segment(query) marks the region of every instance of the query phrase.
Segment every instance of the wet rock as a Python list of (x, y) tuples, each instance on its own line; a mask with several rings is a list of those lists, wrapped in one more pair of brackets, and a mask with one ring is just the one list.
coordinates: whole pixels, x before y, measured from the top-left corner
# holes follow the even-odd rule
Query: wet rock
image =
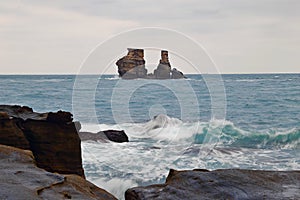
[(85, 132), (79, 132), (79, 135), (82, 141), (84, 141), (88, 140), (102, 142), (107, 143), (105, 142), (111, 141), (119, 143), (125, 142), (129, 142), (128, 137), (126, 134), (123, 130), (119, 131), (120, 130), (104, 130), (106, 131), (101, 131), (97, 133)]
[(94, 133), (88, 132), (79, 132), (79, 134), (81, 141), (94, 141), (101, 142), (105, 143), (108, 142), (108, 138), (106, 136), (103, 132)]
[(40, 168), (35, 165), (34, 157), (30, 151), (3, 145), (0, 145), (0, 199), (33, 199), (31, 200), (40, 199), (82, 199), (93, 200), (97, 199), (108, 200), (116, 200), (115, 197), (104, 190), (99, 188), (77, 175), (64, 175), (48, 172)]
[(152, 185), (143, 187), (138, 187), (127, 190), (125, 194), (125, 200), (148, 200), (152, 199), (165, 200), (189, 199), (194, 200), (202, 199), (206, 200), (215, 199), (300, 199), (300, 171), (265, 171), (253, 170), (231, 169), (227, 169), (211, 171), (198, 169), (199, 170), (182, 171), (170, 170), (170, 171), (165, 184)]
[(0, 144), (12, 146), (19, 148), (31, 150), (36, 160), (37, 166), (47, 170), (47, 171), (68, 174), (76, 174), (84, 177), (84, 172), (82, 166), (81, 150), (80, 139), (77, 132), (75, 124), (72, 120), (72, 115), (67, 112), (60, 111), (56, 113), (35, 113), (30, 107), (0, 105), (0, 110), (2, 118), (0, 118)]
[(124, 131), (122, 129), (121, 131), (115, 130), (107, 130), (103, 131), (103, 132), (109, 140), (110, 140), (114, 142), (120, 143), (125, 142), (129, 142), (128, 137)]

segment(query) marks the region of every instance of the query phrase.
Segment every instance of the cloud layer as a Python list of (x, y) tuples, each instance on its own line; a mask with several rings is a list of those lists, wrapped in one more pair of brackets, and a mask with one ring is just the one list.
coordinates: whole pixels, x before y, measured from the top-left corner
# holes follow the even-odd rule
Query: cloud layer
[[(300, 72), (300, 62), (298, 56), (300, 49), (300, 11), (300, 2), (296, 0), (256, 0), (250, 1), (230, 0), (226, 1), (216, 0), (198, 1), (194, 0), (182, 1), (168, 1), (164, 0), (147, 2), (138, 0), (125, 1), (117, 0), (104, 0), (100, 1), (90, 0), (85, 1), (75, 0), (71, 2), (66, 0), (41, 1), (33, 0), (26, 0), (22, 1), (14, 1), (0, 2), (0, 74), (15, 73), (77, 73), (81, 64), (91, 50), (108, 38), (122, 31), (147, 26), (153, 26), (177, 30), (191, 37), (205, 47), (218, 66), (220, 71), (224, 73)], [(183, 66), (182, 72), (194, 73)], [(117, 73), (113, 66), (107, 73)], [(175, 66), (177, 61), (173, 59)]]

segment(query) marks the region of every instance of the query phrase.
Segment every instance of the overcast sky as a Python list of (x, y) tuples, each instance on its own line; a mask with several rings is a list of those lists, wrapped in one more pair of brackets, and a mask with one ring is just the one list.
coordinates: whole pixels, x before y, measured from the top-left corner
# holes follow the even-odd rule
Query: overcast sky
[[(300, 72), (300, 0), (166, 0), (152, 1), (130, 0), (126, 1), (116, 0), (47, 0), (43, 1), (35, 0), (0, 0), (0, 74), (47, 73), (54, 73), (73, 74), (77, 73), (81, 64), (91, 51), (100, 43), (118, 33), (139, 27), (158, 27), (176, 30), (192, 38), (204, 46), (222, 73), (257, 73), (280, 72)], [(116, 69), (112, 66), (106, 73), (116, 73)], [(189, 69), (183, 66), (181, 70), (186, 73), (190, 73)]]

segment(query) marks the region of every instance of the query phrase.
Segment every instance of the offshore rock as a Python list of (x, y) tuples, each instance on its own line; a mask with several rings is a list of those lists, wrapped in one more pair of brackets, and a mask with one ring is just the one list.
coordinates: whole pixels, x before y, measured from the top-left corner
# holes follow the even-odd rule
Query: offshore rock
[(121, 131), (117, 130), (104, 130), (106, 131), (101, 131), (97, 133), (85, 132), (79, 132), (79, 135), (82, 141), (90, 140), (94, 141), (103, 142), (105, 143), (109, 141), (117, 142), (118, 143), (129, 142), (128, 137), (124, 131), (122, 129)]
[(170, 79), (171, 71), (171, 65), (168, 58), (168, 51), (162, 50), (161, 53), (161, 58), (157, 67), (158, 68), (154, 70), (154, 75), (156, 79)]
[(31, 151), (18, 149), (10, 146), (0, 145), (0, 199), (28, 199), (32, 200), (43, 199), (67, 199), (106, 200), (116, 200), (115, 197), (104, 190), (99, 188), (78, 175), (64, 175), (48, 172), (43, 169), (37, 167), (35, 164), (34, 158)]
[(76, 125), (73, 121), (71, 113), (60, 111), (56, 113), (35, 113), (31, 108), (23, 106), (18, 106), (0, 105), (0, 144), (12, 146), (23, 149), (31, 150), (35, 158), (37, 166), (51, 172), (54, 172), (66, 174), (75, 174), (84, 177), (84, 172), (82, 167), (81, 148), (81, 142), (76, 129)]
[(145, 78), (146, 78), (147, 74), (147, 69), (145, 68), (144, 51), (143, 49), (134, 49), (128, 48), (128, 54), (117, 61), (116, 64), (118, 67), (118, 72), (120, 76), (121, 77), (125, 79)]
[(199, 170), (180, 171), (172, 170), (171, 168), (165, 184), (152, 185), (143, 187), (137, 187), (127, 190), (125, 194), (125, 200), (178, 200), (185, 199), (196, 200), (201, 199), (205, 200), (216, 199), (265, 199), (300, 199), (300, 171), (268, 171), (233, 169), (225, 169), (212, 171), (197, 169)]
[(125, 142), (129, 142), (128, 137), (125, 133), (124, 130), (119, 131), (117, 130), (105, 130), (107, 131), (103, 131), (103, 132), (109, 140), (113, 141), (114, 142), (120, 143)]
[(144, 51), (143, 49), (136, 49), (128, 48), (128, 54), (117, 61), (116, 64), (118, 66), (118, 70), (119, 76), (123, 78), (124, 79), (134, 79), (138, 78), (155, 79), (180, 79), (185, 78), (185, 77), (182, 72), (181, 72), (175, 68), (173, 70), (171, 67), (168, 56), (168, 51), (164, 50), (161, 51), (161, 58), (157, 67), (154, 71), (154, 73), (151, 73), (147, 74), (147, 69), (145, 68)]

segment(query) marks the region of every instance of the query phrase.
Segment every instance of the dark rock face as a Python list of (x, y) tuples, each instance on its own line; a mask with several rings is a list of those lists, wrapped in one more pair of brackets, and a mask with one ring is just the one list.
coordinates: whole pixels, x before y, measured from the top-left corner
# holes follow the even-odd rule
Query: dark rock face
[(115, 130), (105, 130), (107, 131), (103, 131), (103, 132), (109, 140), (120, 143), (125, 142), (129, 142), (128, 137), (122, 129), (121, 131)]
[(147, 74), (147, 69), (145, 68), (144, 51), (143, 49), (134, 49), (128, 48), (128, 54), (117, 61), (116, 64), (118, 66), (118, 70), (119, 76), (125, 79), (147, 78), (148, 79), (178, 79), (185, 78), (185, 77), (182, 72), (179, 71), (175, 69), (171, 69), (171, 65), (169, 61), (168, 55), (168, 51), (164, 50), (161, 51), (161, 58), (158, 65), (153, 74), (151, 73)]
[(56, 172), (64, 174), (77, 174), (84, 177), (84, 172), (82, 166), (80, 139), (77, 133), (74, 123), (70, 122), (71, 123), (32, 120), (28, 119), (23, 124), (24, 132), (30, 144), (30, 149), (33, 153), (37, 163), (37, 166), (51, 172)]
[(35, 165), (34, 157), (30, 151), (3, 145), (0, 145), (0, 199), (28, 199), (32, 200), (43, 199), (66, 199), (105, 200), (116, 200), (115, 197), (104, 190), (99, 188), (78, 175), (62, 175), (48, 172), (43, 169), (39, 168)]
[(21, 120), (17, 119), (13, 119), (9, 117), (9, 115), (5, 112), (0, 112), (0, 143), (6, 145), (12, 146), (23, 149), (28, 149), (30, 148), (29, 143), (25, 136), (23, 132), (18, 125), (18, 123), (19, 125)]
[(0, 144), (8, 145), (23, 149), (27, 149), (32, 151), (38, 166), (51, 172), (56, 172), (66, 174), (76, 174), (84, 177), (84, 172), (82, 166), (81, 150), (80, 141), (71, 113), (59, 111), (58, 113), (35, 113), (30, 107), (12, 106), (2, 105), (0, 108), (1, 115), (0, 120)]
[(217, 170), (213, 171), (203, 170), (179, 171), (171, 170), (168, 176), (165, 184), (147, 186), (145, 187), (138, 187), (127, 190), (125, 194), (125, 200), (148, 200), (152, 199), (165, 200), (176, 200), (187, 199), (196, 200), (201, 199), (205, 200), (216, 199), (300, 199), (300, 171), (260, 171), (252, 170), (230, 169), (225, 169), (223, 170)]
[(97, 133), (83, 132), (79, 132), (79, 135), (82, 141), (88, 140), (104, 142), (104, 143), (110, 141), (116, 142), (119, 143), (125, 142), (129, 142), (128, 137), (124, 131), (122, 129), (121, 131), (117, 130), (108, 130), (104, 131), (101, 131)]
[(121, 77), (125, 79), (145, 78), (146, 78), (147, 74), (147, 69), (145, 68), (144, 51), (143, 49), (134, 49), (128, 48), (128, 54), (117, 61), (116, 64), (118, 67), (118, 72)]

